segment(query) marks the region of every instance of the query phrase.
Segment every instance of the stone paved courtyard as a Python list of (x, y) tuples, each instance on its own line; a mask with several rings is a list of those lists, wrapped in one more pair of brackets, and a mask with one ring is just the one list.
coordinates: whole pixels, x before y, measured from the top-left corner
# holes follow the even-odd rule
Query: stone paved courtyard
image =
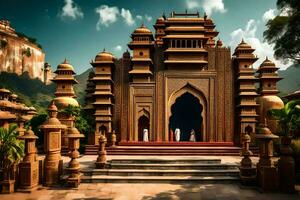
[[(256, 188), (245, 188), (237, 184), (181, 184), (183, 185), (175, 184), (105, 184), (99, 183), (97, 184), (81, 184), (78, 189), (52, 189), (42, 188), (30, 194), (22, 193), (16, 193), (8, 195), (0, 195), (0, 200), (61, 200), (59, 199), (74, 200), (178, 200), (176, 199), (185, 200), (210, 200), (214, 199), (223, 200), (223, 199), (230, 200), (276, 200), (300, 199), (299, 193), (290, 195), (277, 193), (260, 193)], [(300, 192), (300, 186), (296, 189)]]
[[(266, 193), (262, 193), (256, 188), (251, 188), (232, 183), (216, 184), (200, 184), (196, 183), (190, 184), (139, 184), (116, 183), (112, 184), (106, 183), (90, 183), (88, 184), (81, 184), (78, 189), (56, 188), (50, 188), (40, 187), (37, 191), (30, 193), (22, 193), (18, 192), (10, 195), (0, 195), (0, 200), (58, 200), (62, 199), (71, 200), (123, 200), (175, 200), (179, 199), (186, 200), (202, 200), (217, 199), (236, 200), (240, 199), (245, 200), (277, 200), (300, 199), (300, 185), (296, 186), (297, 194)], [(223, 163), (237, 163), (240, 161), (240, 157), (228, 156), (216, 157), (218, 156), (193, 156), (193, 158), (221, 158)], [(96, 156), (83, 156), (79, 159), (82, 168), (93, 168)], [(108, 160), (115, 158), (141, 158), (141, 156), (108, 156)], [(69, 161), (69, 157), (63, 157), (65, 165)], [(166, 159), (171, 157), (164, 156), (160, 156), (160, 159)], [(183, 158), (178, 156), (173, 158), (175, 159)], [(256, 162), (258, 158), (252, 158)], [(149, 156), (148, 158), (153, 158)]]

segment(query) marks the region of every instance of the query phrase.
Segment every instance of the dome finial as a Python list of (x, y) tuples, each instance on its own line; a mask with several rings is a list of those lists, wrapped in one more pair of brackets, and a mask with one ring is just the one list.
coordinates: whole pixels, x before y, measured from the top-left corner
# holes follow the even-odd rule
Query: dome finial
[(66, 64), (68, 63), (67, 59), (65, 58), (63, 63)]
[(103, 52), (106, 52), (105, 46), (103, 49)]
[(241, 43), (245, 43), (244, 38), (242, 38)]

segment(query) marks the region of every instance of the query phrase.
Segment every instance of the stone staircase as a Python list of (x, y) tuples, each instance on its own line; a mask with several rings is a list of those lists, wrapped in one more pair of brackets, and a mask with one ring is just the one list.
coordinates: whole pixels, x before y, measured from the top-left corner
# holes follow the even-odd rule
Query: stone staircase
[(83, 175), (81, 181), (84, 183), (176, 183), (207, 182), (233, 182), (239, 180), (239, 172), (237, 164), (227, 164), (221, 163), (221, 159), (201, 159), (187, 158), (185, 159), (113, 159), (109, 161), (106, 169), (83, 169), (82, 171)]
[[(241, 147), (231, 146), (117, 146), (115, 147), (107, 147), (106, 150), (108, 155), (137, 155), (135, 156), (142, 155), (144, 156), (149, 155), (156, 155), (179, 156), (198, 156), (207, 155), (230, 156), (240, 156)], [(85, 151), (85, 155), (97, 155), (98, 150), (98, 146), (86, 145)]]

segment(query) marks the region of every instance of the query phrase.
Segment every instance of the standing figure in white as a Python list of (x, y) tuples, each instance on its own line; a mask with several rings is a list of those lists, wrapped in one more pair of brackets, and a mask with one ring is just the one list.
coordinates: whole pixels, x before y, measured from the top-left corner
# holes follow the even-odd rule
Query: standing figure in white
[(196, 142), (195, 133), (194, 129), (192, 129), (190, 133), (190, 137), (189, 141), (192, 142)]
[(144, 128), (146, 129), (143, 129), (143, 142), (148, 142), (149, 141), (148, 134), (148, 129)]
[(177, 128), (175, 130), (175, 138), (176, 142), (179, 142), (180, 140), (180, 133), (181, 135), (180, 130), (181, 129)]

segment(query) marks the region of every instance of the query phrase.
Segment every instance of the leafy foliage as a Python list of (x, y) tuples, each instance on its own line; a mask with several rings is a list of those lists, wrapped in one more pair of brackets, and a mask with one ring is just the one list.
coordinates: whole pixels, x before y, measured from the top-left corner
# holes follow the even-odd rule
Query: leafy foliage
[(16, 164), (21, 160), (24, 155), (24, 141), (19, 140), (17, 139), (18, 135), (17, 128), (19, 127), (15, 124), (10, 124), (8, 129), (4, 128), (5, 127), (0, 127), (0, 167), (4, 169), (5, 170), (12, 168), (12, 166)]
[(281, 59), (284, 61), (292, 60), (296, 63), (300, 64), (300, 23), (299, 25), (300, 17), (300, 5), (299, 0), (277, 0), (277, 7), (281, 14), (280, 14), (273, 19), (268, 21), (266, 25), (267, 25), (267, 29), (264, 33), (264, 38), (270, 43), (275, 44), (274, 48), (275, 52), (274, 53), (276, 58)]
[(32, 131), (40, 138), (37, 141), (37, 145), (40, 146), (38, 145), (43, 145), (44, 139), (44, 135), (40, 129), (39, 126), (43, 124), (46, 120), (48, 117), (48, 115), (43, 113), (33, 117), (29, 122), (27, 125), (27, 126), (31, 126), (32, 127)]
[(29, 47), (28, 47), (22, 51), (22, 55), (26, 55), (24, 56), (29, 57), (31, 56), (31, 52)]
[(299, 104), (300, 106), (300, 100), (294, 100), (285, 104), (284, 108), (280, 109), (272, 109), (268, 111), (268, 115), (273, 118), (277, 120), (278, 120), (279, 129), (279, 133), (285, 136), (291, 135), (295, 137), (297, 137), (297, 131), (299, 130), (300, 126), (300, 109)]
[(28, 41), (36, 45), (40, 48), (42, 49), (42, 46), (38, 43), (36, 38), (30, 37), (26, 35), (25, 34), (20, 32), (16, 32), (16, 33), (18, 36), (19, 37), (28, 39)]

